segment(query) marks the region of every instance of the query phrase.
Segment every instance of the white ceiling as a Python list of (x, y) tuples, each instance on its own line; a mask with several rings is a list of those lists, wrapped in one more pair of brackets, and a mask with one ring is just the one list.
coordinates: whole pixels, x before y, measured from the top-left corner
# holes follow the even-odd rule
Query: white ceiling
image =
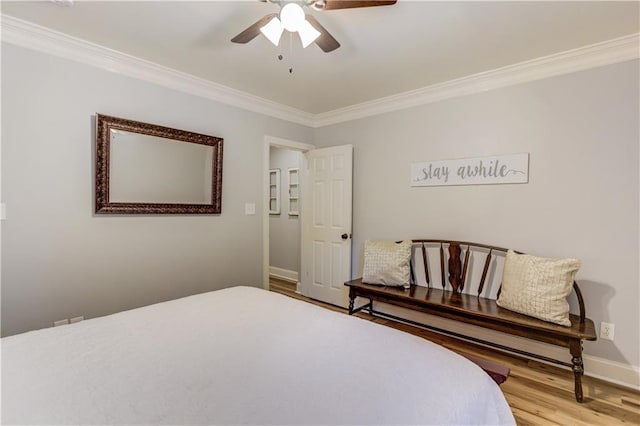
[[(278, 49), (261, 35), (246, 45), (230, 43), (231, 38), (266, 14), (279, 10), (276, 5), (254, 1), (205, 1), (189, 2), (145, 1), (141, 2), (91, 1), (76, 1), (73, 7), (62, 7), (49, 2), (2, 2), (2, 13), (58, 31), (313, 114), (322, 113), (532, 59), (639, 32), (639, 2), (520, 2), (453, 2), (425, 2), (400, 0), (396, 5), (320, 12), (308, 10), (342, 45), (332, 53), (324, 53), (314, 44), (303, 50), (296, 37), (291, 44), (286, 36)], [(282, 61), (277, 59), (278, 54), (285, 56)]]

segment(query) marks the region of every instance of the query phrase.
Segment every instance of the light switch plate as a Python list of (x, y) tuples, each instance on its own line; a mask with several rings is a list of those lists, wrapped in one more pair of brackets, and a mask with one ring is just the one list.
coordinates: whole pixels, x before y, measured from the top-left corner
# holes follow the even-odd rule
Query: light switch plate
[(256, 214), (256, 210), (255, 203), (246, 203), (245, 206), (245, 214), (248, 215), (254, 215)]
[(4, 203), (0, 203), (0, 220), (5, 220), (6, 218), (6, 204)]

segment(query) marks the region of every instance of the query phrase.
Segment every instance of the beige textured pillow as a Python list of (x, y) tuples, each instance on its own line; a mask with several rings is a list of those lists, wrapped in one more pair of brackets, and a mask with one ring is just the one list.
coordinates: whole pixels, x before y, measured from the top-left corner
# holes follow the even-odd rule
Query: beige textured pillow
[(497, 304), (501, 307), (550, 322), (570, 327), (568, 297), (571, 291), (575, 276), (581, 265), (580, 259), (550, 259), (537, 257), (529, 255), (520, 255), (509, 250), (506, 256), (503, 273), (502, 289)]
[(411, 240), (407, 240), (397, 243), (393, 241), (373, 241), (365, 240), (363, 282), (370, 284), (378, 284), (390, 286), (402, 286), (406, 288), (410, 288), (410, 261), (412, 244)]

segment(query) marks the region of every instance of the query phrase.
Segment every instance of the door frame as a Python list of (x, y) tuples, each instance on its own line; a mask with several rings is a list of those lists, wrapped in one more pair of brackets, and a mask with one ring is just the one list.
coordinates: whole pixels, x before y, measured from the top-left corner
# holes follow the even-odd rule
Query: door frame
[[(269, 290), (269, 207), (267, 202), (269, 195), (269, 181), (270, 151), (271, 147), (288, 149), (291, 150), (305, 152), (316, 148), (316, 146), (309, 144), (281, 138), (272, 136), (265, 135), (263, 146), (263, 193), (262, 197), (263, 235), (263, 288)], [(302, 186), (301, 181), (300, 194), (300, 203), (304, 203), (306, 192)], [(303, 155), (301, 170), (306, 169), (306, 160)]]

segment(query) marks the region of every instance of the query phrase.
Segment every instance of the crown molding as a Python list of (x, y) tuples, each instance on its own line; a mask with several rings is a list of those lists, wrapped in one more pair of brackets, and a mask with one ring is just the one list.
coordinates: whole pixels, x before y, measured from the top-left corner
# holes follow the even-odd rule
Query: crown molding
[(547, 56), (390, 96), (318, 114), (313, 114), (259, 97), (111, 49), (6, 15), (1, 15), (2, 41), (75, 61), (197, 96), (206, 98), (239, 108), (295, 123), (316, 128), (391, 112), (448, 99), (598, 67), (640, 58), (640, 33), (630, 35)]
[(523, 62), (410, 91), (314, 115), (314, 127), (321, 127), (395, 111), (448, 99), (472, 94), (546, 78), (636, 59), (640, 58), (640, 32), (626, 36)]
[(262, 98), (216, 83), (114, 50), (25, 21), (3, 14), (1, 18), (2, 41), (103, 69), (197, 96), (206, 98), (246, 110), (307, 126), (313, 126), (314, 115), (297, 109)]

